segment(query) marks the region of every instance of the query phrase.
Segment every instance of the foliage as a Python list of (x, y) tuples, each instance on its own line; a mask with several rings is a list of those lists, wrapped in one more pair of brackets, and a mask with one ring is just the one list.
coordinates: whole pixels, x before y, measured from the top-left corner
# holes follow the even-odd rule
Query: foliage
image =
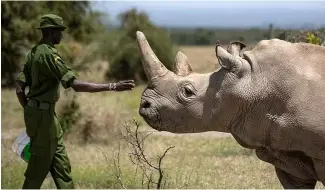
[(80, 53), (82, 49), (81, 44), (74, 41), (63, 41), (59, 45), (55, 46), (57, 47), (60, 54), (65, 62), (69, 63), (69, 67), (73, 63), (75, 59)]
[[(314, 43), (320, 43), (325, 41), (325, 28), (321, 28), (316, 30), (302, 30), (284, 29), (276, 28), (273, 24), (269, 24), (268, 28), (245, 28), (241, 29), (231, 28), (192, 28), (169, 28), (168, 31), (171, 38), (174, 43), (180, 45), (213, 45), (218, 39), (222, 44), (226, 44), (231, 41), (238, 40), (243, 42), (247, 44), (253, 44), (261, 41), (259, 40), (276, 38), (292, 42), (308, 42), (308, 32), (310, 33), (310, 37), (309, 37), (311, 41), (316, 40)], [(312, 37), (311, 33), (312, 34), (316, 37)], [(315, 39), (319, 37), (319, 40)]]
[(75, 40), (80, 41), (84, 41), (88, 42), (93, 39), (94, 34), (103, 31), (103, 26), (100, 20), (100, 18), (103, 14), (99, 12), (91, 10), (89, 1), (63, 1), (59, 2), (55, 1), (44, 1), (42, 7), (46, 7), (46, 12), (51, 12), (59, 15), (64, 19), (64, 23), (66, 23), (67, 27), (67, 33), (72, 36)]
[(112, 78), (117, 80), (126, 79), (135, 79), (135, 81), (147, 81), (143, 70), (140, 56), (138, 51), (138, 47), (136, 41), (136, 31), (140, 30), (145, 34), (148, 41), (151, 47), (157, 56), (164, 64), (167, 68), (171, 69), (174, 59), (175, 51), (174, 53), (173, 45), (166, 32), (162, 29), (155, 26), (149, 19), (148, 15), (143, 12), (138, 12), (135, 8), (127, 11), (120, 14), (119, 17), (121, 24), (115, 39), (114, 42), (110, 43), (109, 52), (109, 59), (110, 67), (107, 73), (107, 78)]
[(37, 33), (34, 28), (37, 27), (37, 23), (35, 19), (40, 11), (40, 6), (35, 6), (35, 2), (15, 2), (1, 1), (2, 9), (2, 14), (1, 23), (2, 27), (1, 36), (2, 40), (1, 61), (1, 67), (2, 83), (7, 84), (12, 84), (14, 79), (13, 73), (19, 69), (20, 64), (23, 60), (23, 57), (28, 48), (30, 48), (29, 42), (37, 40)]
[(59, 44), (56, 46), (61, 55), (63, 59), (76, 74), (78, 75), (79, 71), (84, 71), (89, 70), (89, 68), (92, 64), (96, 58), (100, 58), (101, 54), (103, 54), (104, 53), (99, 51), (98, 52), (99, 48), (96, 41), (87, 44), (76, 42), (78, 41), (72, 40), (68, 40), (70, 41), (63, 41)]
[(323, 42), (321, 41), (325, 41), (325, 28), (319, 28), (321, 29), (313, 30), (298, 30), (300, 31), (289, 30), (285, 31), (278, 36), (279, 39), (285, 40), (291, 42), (297, 42), (314, 43), (319, 45)]
[[(60, 112), (59, 117), (59, 121), (62, 128), (65, 133), (70, 132), (72, 128), (77, 122), (80, 119), (81, 115), (80, 110), (80, 106), (79, 104), (76, 100), (76, 95), (74, 94), (71, 100), (68, 100), (66, 104), (65, 104)], [(66, 90), (65, 93), (67, 92)]]
[(214, 45), (218, 39), (222, 44), (226, 44), (232, 41), (238, 40), (246, 43), (247, 44), (255, 43), (261, 40), (271, 38), (279, 34), (284, 30), (274, 27), (271, 23), (268, 29), (260, 28), (171, 28), (167, 29), (172, 40), (175, 44), (180, 45), (193, 45), (197, 46), (204, 45)]
[(307, 43), (316, 44), (317, 45), (321, 45), (321, 39), (313, 34), (314, 33), (308, 32), (307, 35)]
[(101, 15), (100, 13), (92, 11), (90, 8), (90, 2), (86, 1), (2, 1), (1, 4), (2, 8), (1, 19), (2, 30), (1, 35), (2, 40), (1, 61), (2, 86), (12, 86), (15, 74), (19, 71), (23, 63), (24, 56), (27, 52), (41, 37), (41, 32), (35, 28), (39, 26), (39, 22), (41, 15), (52, 13), (61, 16), (68, 28), (64, 34), (64, 39), (74, 39), (80, 42), (88, 42), (93, 39), (94, 34), (103, 30), (103, 27), (99, 20)]
[(214, 35), (214, 33), (213, 32), (209, 30), (205, 30), (204, 28), (199, 28), (195, 29), (195, 39), (194, 37), (195, 44), (207, 44), (211, 43), (211, 39)]

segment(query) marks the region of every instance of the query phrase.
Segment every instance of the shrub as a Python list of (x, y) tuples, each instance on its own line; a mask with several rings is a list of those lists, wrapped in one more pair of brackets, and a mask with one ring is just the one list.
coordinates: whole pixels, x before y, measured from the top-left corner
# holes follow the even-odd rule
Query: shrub
[(306, 31), (308, 30), (293, 31), (289, 30), (284, 32), (277, 36), (277, 38), (291, 42), (302, 42), (316, 44), (321, 45), (322, 41), (325, 41), (325, 30), (323, 27), (322, 29), (314, 30)]
[(138, 82), (146, 81), (147, 80), (144, 73), (138, 48), (136, 41), (136, 31), (140, 30), (145, 34), (148, 41), (151, 47), (157, 56), (163, 63), (167, 68), (171, 69), (174, 59), (175, 54), (172, 43), (166, 32), (164, 30), (154, 26), (151, 22), (146, 14), (142, 12), (138, 13), (134, 8), (120, 15), (121, 23), (119, 35), (115, 41), (110, 43), (109, 52), (109, 62), (110, 66), (107, 72), (107, 77), (118, 80), (127, 79), (134, 79)]
[(307, 43), (316, 44), (317, 45), (321, 45), (321, 39), (313, 34), (314, 33), (308, 32), (307, 35)]
[[(67, 101), (61, 109), (59, 113), (59, 121), (64, 133), (67, 133), (71, 131), (73, 125), (75, 125), (80, 118), (81, 117), (80, 106), (76, 99), (76, 95), (74, 93), (72, 97), (72, 98), (67, 100)], [(67, 92), (68, 94), (68, 91), (65, 91), (65, 93)]]
[(51, 13), (61, 16), (68, 27), (64, 34), (65, 38), (68, 37), (83, 43), (88, 43), (100, 33), (103, 31), (103, 26), (100, 22), (101, 13), (96, 11), (92, 11), (90, 2), (84, 1), (73, 1), (69, 2), (57, 1), (28, 1), (24, 2), (14, 1), (1, 1), (2, 10), (1, 14), (2, 28), (1, 36), (2, 40), (1, 61), (2, 86), (9, 87), (13, 87), (15, 75), (21, 70), (26, 53), (33, 47), (42, 36), (40, 31), (36, 29), (39, 25), (41, 15)]

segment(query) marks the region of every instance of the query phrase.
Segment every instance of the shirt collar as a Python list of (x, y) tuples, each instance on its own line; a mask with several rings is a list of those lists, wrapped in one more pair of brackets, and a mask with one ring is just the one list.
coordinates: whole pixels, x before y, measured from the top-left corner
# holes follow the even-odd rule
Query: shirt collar
[(39, 44), (46, 44), (54, 48), (55, 48), (54, 44), (50, 41), (46, 39), (42, 38), (39, 42)]

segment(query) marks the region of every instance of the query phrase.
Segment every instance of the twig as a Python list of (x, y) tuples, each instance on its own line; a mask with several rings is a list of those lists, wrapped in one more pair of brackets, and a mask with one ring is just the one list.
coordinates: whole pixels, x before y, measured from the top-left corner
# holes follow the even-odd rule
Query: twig
[(122, 180), (122, 173), (120, 167), (120, 142), (118, 148), (117, 159), (115, 156), (114, 161), (115, 172), (114, 173), (117, 179), (119, 184), (121, 185), (123, 189), (126, 189)]
[(159, 163), (158, 167), (159, 171), (159, 177), (157, 185), (157, 189), (160, 189), (162, 178), (163, 180), (163, 172), (161, 168), (161, 164), (163, 159), (166, 155), (167, 152), (171, 149), (175, 147), (176, 146), (172, 146), (168, 148), (167, 148), (164, 153), (163, 156), (162, 155), (159, 159)]
[[(120, 175), (121, 177), (121, 170), (119, 168), (119, 162), (117, 166), (116, 163), (115, 158), (114, 157), (114, 169), (111, 169), (115, 172), (113, 172), (118, 181), (118, 183), (124, 188), (122, 189), (126, 189), (122, 181)], [(107, 157), (101, 149), (101, 148), (97, 146), (100, 151), (101, 151), (105, 158), (107, 164), (112, 168), (113, 167), (109, 165), (109, 162)], [(119, 145), (119, 151), (120, 153), (120, 143)], [(118, 161), (119, 159), (119, 153), (118, 154)]]
[[(163, 155), (159, 156), (159, 154), (157, 160), (157, 165), (153, 164), (149, 159), (145, 153), (145, 147), (144, 149), (145, 141), (153, 132), (148, 133), (150, 134), (145, 134), (139, 130), (140, 124), (139, 122), (134, 119), (133, 121), (136, 127), (134, 131), (132, 131), (128, 123), (126, 121), (125, 126), (126, 134), (122, 134), (129, 146), (132, 150), (129, 154), (129, 157), (132, 163), (134, 164), (142, 170), (142, 177), (141, 181), (142, 187), (143, 188), (145, 183), (144, 178), (146, 178), (147, 182), (147, 189), (151, 188), (154, 184), (158, 190), (159, 189), (167, 183), (162, 184), (164, 176), (164, 172), (162, 168), (162, 162), (165, 157), (166, 157), (167, 153), (170, 149), (174, 148), (176, 146), (172, 146), (168, 148), (164, 151)], [(157, 181), (154, 180), (154, 171), (157, 171), (159, 175)], [(151, 170), (149, 175), (149, 170)]]

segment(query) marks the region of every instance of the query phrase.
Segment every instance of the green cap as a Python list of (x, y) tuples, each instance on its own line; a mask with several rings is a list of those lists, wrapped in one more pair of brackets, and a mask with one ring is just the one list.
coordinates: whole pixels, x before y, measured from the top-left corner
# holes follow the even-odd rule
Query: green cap
[(58, 28), (64, 30), (66, 29), (66, 26), (63, 25), (63, 19), (59, 16), (52, 14), (46, 14), (41, 17), (40, 25), (41, 26), (36, 29), (54, 28)]

